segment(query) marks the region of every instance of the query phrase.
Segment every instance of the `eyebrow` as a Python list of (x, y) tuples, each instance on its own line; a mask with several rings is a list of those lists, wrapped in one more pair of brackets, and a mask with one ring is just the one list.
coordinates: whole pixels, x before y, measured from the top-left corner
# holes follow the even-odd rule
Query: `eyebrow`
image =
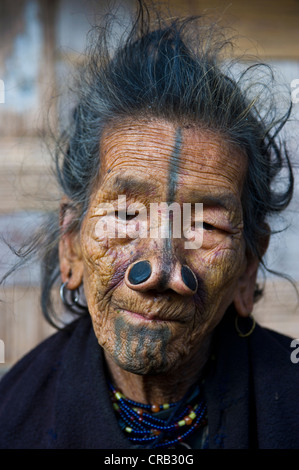
[(239, 207), (241, 203), (235, 195), (231, 193), (225, 193), (217, 195), (210, 195), (202, 194), (202, 192), (196, 190), (192, 192), (191, 202), (198, 202), (203, 204), (203, 206), (214, 207), (218, 207), (230, 212), (235, 209)]
[[(117, 175), (111, 183), (111, 187), (119, 194), (125, 194), (129, 196), (134, 196), (146, 193), (150, 193), (156, 190), (157, 186), (152, 182), (132, 177), (121, 176)], [(193, 190), (191, 194), (188, 202), (194, 203), (196, 202), (201, 203), (207, 207), (218, 207), (230, 212), (240, 206), (240, 202), (234, 194), (230, 193), (221, 193), (217, 195), (203, 194), (202, 191)]]
[(133, 177), (117, 176), (112, 183), (112, 188), (120, 194), (124, 193), (130, 195), (142, 194), (147, 192), (151, 192), (156, 189), (156, 186), (152, 183), (148, 181), (139, 179)]

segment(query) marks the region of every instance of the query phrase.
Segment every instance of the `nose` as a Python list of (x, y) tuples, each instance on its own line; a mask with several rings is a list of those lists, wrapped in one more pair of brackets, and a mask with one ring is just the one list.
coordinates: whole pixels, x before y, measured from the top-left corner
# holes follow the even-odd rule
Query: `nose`
[(156, 259), (144, 260), (139, 260), (128, 267), (125, 276), (125, 282), (127, 286), (136, 291), (145, 292), (149, 290), (155, 290), (161, 292), (168, 289), (171, 289), (181, 295), (193, 295), (197, 291), (198, 285), (197, 279), (191, 268), (184, 264), (182, 265), (178, 260), (171, 268), (162, 261), (155, 258)]

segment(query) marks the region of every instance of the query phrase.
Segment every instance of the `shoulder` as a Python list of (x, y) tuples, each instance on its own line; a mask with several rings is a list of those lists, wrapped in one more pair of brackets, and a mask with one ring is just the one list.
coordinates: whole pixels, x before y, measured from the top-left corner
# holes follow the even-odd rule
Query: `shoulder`
[(290, 400), (292, 396), (298, 402), (296, 397), (299, 386), (299, 353), (296, 360), (296, 354), (298, 351), (294, 350), (294, 338), (257, 325), (254, 333), (250, 341), (250, 350), (253, 367), (262, 384), (271, 377), (273, 386), (284, 391), (283, 395), (288, 396)]
[[(259, 348), (259, 354), (266, 360), (272, 361), (276, 360), (283, 363), (288, 366), (292, 365), (291, 355), (294, 347), (294, 338), (289, 336), (261, 326), (257, 324), (253, 335), (250, 341), (252, 345), (252, 351), (253, 355)], [(294, 372), (298, 368), (293, 368)]]
[[(248, 337), (240, 337), (235, 328), (235, 318), (232, 314), (226, 318), (219, 332), (219, 340), (218, 353), (215, 358), (215, 363), (208, 386), (208, 390), (212, 397), (215, 413), (223, 412), (222, 431), (226, 435), (230, 445), (239, 446), (243, 436), (248, 437), (249, 425), (252, 432), (251, 438), (258, 448), (297, 448), (299, 440), (299, 405), (298, 400), (299, 378), (299, 363), (292, 362), (292, 338), (256, 324), (254, 329)], [(249, 317), (242, 322), (242, 331), (252, 331), (252, 321)], [(249, 446), (248, 442), (244, 439), (244, 445)], [(217, 415), (218, 422), (221, 418)]]
[(294, 350), (294, 338), (261, 326), (257, 324), (255, 330), (249, 339), (249, 346), (250, 360), (252, 365), (252, 369), (255, 373), (257, 382), (264, 383), (268, 380), (277, 391), (280, 387), (291, 396), (299, 386), (299, 359), (294, 360), (296, 353)]
[(287, 336), (257, 325), (256, 329), (250, 341), (251, 365), (253, 376), (253, 385), (255, 396), (255, 405), (259, 423), (260, 446), (264, 448), (274, 447), (279, 448), (297, 448), (299, 437), (299, 409), (298, 400), (299, 378), (299, 364), (292, 360), (293, 347), (292, 346), (293, 338)]
[(78, 329), (84, 327), (84, 322), (79, 320), (73, 322), (69, 325), (53, 334), (34, 348), (22, 358), (5, 374), (0, 383), (1, 391), (2, 393), (8, 386), (11, 390), (11, 386), (19, 381), (26, 380), (28, 375), (33, 375), (37, 372), (43, 376), (46, 376), (51, 370), (53, 371), (60, 364), (61, 358), (69, 346), (69, 344), (78, 331)]
[[(91, 329), (90, 320), (83, 318), (74, 322), (66, 328), (56, 333), (44, 341), (26, 355), (14, 366), (6, 374), (0, 382), (0, 423), (1, 429), (0, 448), (21, 447), (27, 447), (29, 440), (42, 446), (46, 446), (46, 437), (42, 438), (38, 434), (45, 423), (50, 433), (52, 417), (53, 405), (59, 384), (64, 374), (65, 363), (72, 367), (69, 357), (75, 356), (74, 352), (83, 347)], [(74, 357), (74, 361), (79, 359)]]

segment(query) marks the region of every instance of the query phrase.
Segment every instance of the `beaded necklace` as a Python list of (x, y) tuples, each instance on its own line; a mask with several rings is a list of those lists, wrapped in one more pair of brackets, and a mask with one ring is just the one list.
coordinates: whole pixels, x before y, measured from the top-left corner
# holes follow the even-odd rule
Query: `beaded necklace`
[[(207, 424), (206, 415), (206, 406), (200, 395), (199, 389), (190, 402), (186, 405), (186, 401), (182, 400), (178, 402), (160, 405), (154, 404), (145, 404), (136, 402), (127, 398), (109, 383), (113, 407), (118, 416), (121, 427), (131, 442), (152, 447), (172, 447), (177, 445), (187, 438), (198, 429)], [(174, 408), (168, 420), (162, 419), (156, 415), (158, 412)]]

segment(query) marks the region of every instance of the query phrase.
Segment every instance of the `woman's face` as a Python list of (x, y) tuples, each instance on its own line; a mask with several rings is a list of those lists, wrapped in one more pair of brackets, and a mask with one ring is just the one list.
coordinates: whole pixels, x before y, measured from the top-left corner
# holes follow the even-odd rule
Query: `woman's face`
[[(188, 363), (199, 355), (204, 344), (232, 301), (241, 315), (249, 314), (253, 295), (252, 271), (245, 255), (241, 196), (246, 167), (246, 157), (240, 150), (228, 145), (220, 135), (211, 131), (194, 128), (179, 128), (165, 121), (135, 122), (125, 120), (105, 130), (100, 151), (101, 166), (99, 179), (82, 226), (79, 239), (71, 241), (77, 254), (76, 265), (82, 274), (86, 299), (98, 341), (110, 358), (122, 368), (137, 374), (163, 373)], [(196, 228), (197, 235), (202, 235), (201, 245), (187, 246), (190, 234), (182, 221), (186, 203), (191, 207), (192, 229), (202, 216), (195, 211), (195, 203), (203, 203), (202, 226)], [(150, 210), (163, 202), (181, 208), (181, 220), (176, 227), (182, 227), (181, 236), (174, 235), (174, 219), (177, 215), (170, 216), (166, 226), (161, 204), (154, 218)], [(141, 273), (143, 281), (139, 283), (129, 274), (132, 265), (141, 260), (146, 261), (147, 273)], [(182, 265), (191, 269), (191, 284), (182, 278)], [(196, 293), (193, 289), (195, 277), (197, 284)], [(154, 230), (167, 226), (164, 232)]]

